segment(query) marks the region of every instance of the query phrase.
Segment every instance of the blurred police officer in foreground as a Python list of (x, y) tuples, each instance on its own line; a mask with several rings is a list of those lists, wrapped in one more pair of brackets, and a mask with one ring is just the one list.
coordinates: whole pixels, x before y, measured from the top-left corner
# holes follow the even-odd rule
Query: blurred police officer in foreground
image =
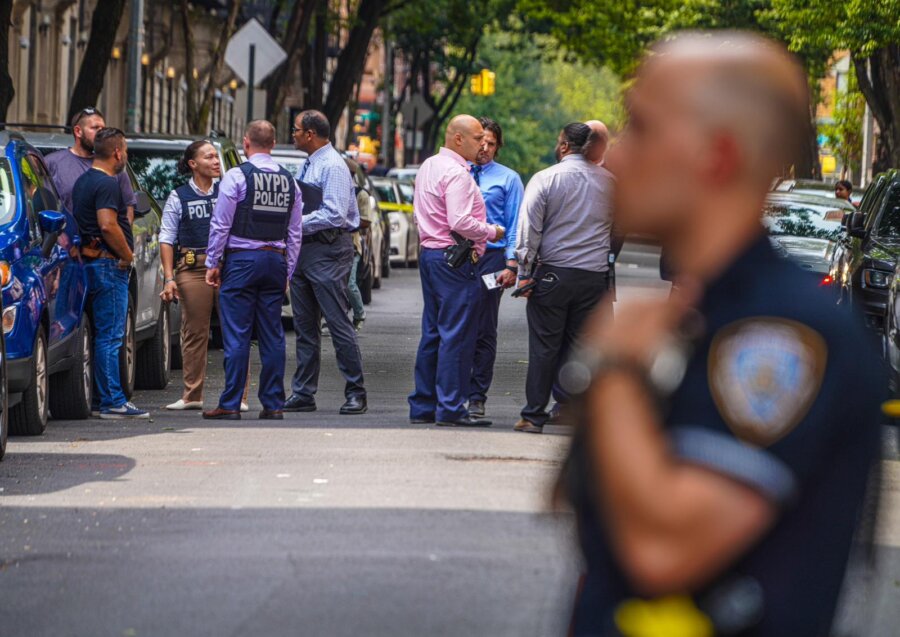
[(477, 272), (480, 277), (496, 275), (497, 287), (481, 286), (474, 364), (469, 401), (469, 413), (476, 416), (485, 416), (485, 403), (492, 380), (496, 356), (499, 309), (503, 290), (515, 286), (517, 271), (517, 261), (515, 252), (518, 215), (524, 191), (522, 180), (515, 171), (497, 162), (496, 158), (503, 145), (503, 136), (501, 126), (491, 119), (482, 116), (479, 120), (484, 129), (484, 138), (471, 172), (486, 204), (486, 222), (502, 226), (505, 230), (505, 236), (497, 241), (489, 242), (484, 254), (477, 263)]
[(469, 115), (458, 115), (451, 120), (446, 131), (444, 145), (437, 154), (425, 160), (417, 175), (415, 187), (415, 215), (420, 234), (421, 252), (419, 267), (424, 301), (421, 337), (415, 364), (415, 389), (409, 398), (411, 424), (436, 423), (441, 426), (489, 426), (492, 422), (470, 414), (467, 405), (473, 366), (481, 281), (476, 272), (476, 263), (484, 252), (488, 241), (501, 241), (505, 232), (504, 227), (486, 223), (485, 204), (478, 187), (469, 172), (469, 163), (476, 160), (484, 138), (484, 130), (478, 120)]
[(269, 121), (257, 120), (249, 123), (243, 137), (243, 149), (248, 161), (226, 172), (219, 186), (218, 197), (211, 217), (206, 255), (206, 282), (219, 289), (220, 316), (224, 344), (225, 388), (215, 409), (203, 413), (203, 418), (237, 420), (241, 418), (240, 406), (248, 372), (251, 335), (256, 334), (262, 366), (258, 396), (263, 407), (259, 419), (282, 419), (284, 403), (285, 339), (281, 317), (281, 306), (287, 282), (296, 265), (302, 238), (302, 197), (292, 175), (272, 160), (271, 151), (275, 143), (275, 128)]
[(571, 123), (560, 133), (556, 150), (559, 163), (534, 175), (527, 185), (522, 206), (517, 245), (519, 289), (529, 298), (527, 307), (529, 342), (529, 362), (526, 383), (526, 404), (515, 430), (539, 434), (550, 417), (546, 410), (560, 365), (571, 348), (583, 322), (599, 302), (609, 309), (612, 303), (607, 295), (612, 226), (611, 199), (614, 179), (609, 171), (591, 162), (584, 154), (594, 142), (591, 128), (582, 123)]
[(802, 68), (777, 44), (749, 34), (721, 32), (713, 34), (684, 34), (659, 45), (644, 62), (627, 99), (629, 124), (607, 160), (617, 176), (616, 213), (626, 230), (659, 236), (682, 280), (671, 298), (620, 307), (615, 321), (591, 318), (579, 353), (561, 370), (560, 381), (571, 394), (584, 393), (582, 419), (561, 484), (575, 506), (587, 572), (574, 614), (575, 635), (827, 636), (866, 486), (879, 445), (878, 406), (886, 384), (877, 355), (857, 318), (839, 313), (811, 275), (777, 257), (759, 220), (770, 181), (799, 154), (809, 122), (807, 80)]
[(362, 361), (355, 329), (348, 315), (350, 308), (348, 282), (354, 260), (354, 249), (351, 234), (361, 223), (353, 180), (346, 162), (329, 141), (331, 128), (325, 115), (317, 111), (306, 111), (297, 115), (292, 130), (295, 146), (309, 155), (299, 177), (301, 185), (316, 192), (318, 201), (309, 209), (304, 210), (304, 245), (298, 266), (291, 281), (291, 300), (296, 338), (297, 369), (292, 380), (292, 393), (285, 406), (286, 411), (312, 412), (317, 408), (315, 400), (320, 370), (321, 344), (320, 324), (323, 315), (330, 332), (339, 368), (345, 379), (345, 401), (339, 412), (345, 415), (364, 414), (367, 410), (367, 396), (364, 384)]

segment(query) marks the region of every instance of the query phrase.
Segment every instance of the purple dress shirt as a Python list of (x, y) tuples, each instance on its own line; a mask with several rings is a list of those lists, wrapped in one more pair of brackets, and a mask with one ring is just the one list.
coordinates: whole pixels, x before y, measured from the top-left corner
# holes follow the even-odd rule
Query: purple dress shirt
[[(210, 231), (206, 262), (207, 269), (217, 268), (226, 248), (249, 249), (257, 249), (267, 247), (286, 249), (288, 277), (292, 276), (298, 259), (302, 240), (302, 197), (299, 187), (295, 182), (296, 195), (288, 227), (286, 241), (267, 242), (231, 236), (231, 230), (237, 205), (246, 197), (246, 184), (244, 173), (237, 167), (226, 172), (219, 185), (219, 195), (210, 220)], [(278, 172), (281, 168), (268, 153), (255, 153), (247, 159), (257, 167), (267, 172)]]

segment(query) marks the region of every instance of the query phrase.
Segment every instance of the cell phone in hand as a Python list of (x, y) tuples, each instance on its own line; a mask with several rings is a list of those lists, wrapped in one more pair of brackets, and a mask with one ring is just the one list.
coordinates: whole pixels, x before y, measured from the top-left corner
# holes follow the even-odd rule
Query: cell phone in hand
[(532, 290), (537, 286), (538, 282), (537, 280), (533, 280), (525, 285), (521, 287), (517, 288), (513, 291), (511, 296), (516, 298), (520, 297), (524, 294)]

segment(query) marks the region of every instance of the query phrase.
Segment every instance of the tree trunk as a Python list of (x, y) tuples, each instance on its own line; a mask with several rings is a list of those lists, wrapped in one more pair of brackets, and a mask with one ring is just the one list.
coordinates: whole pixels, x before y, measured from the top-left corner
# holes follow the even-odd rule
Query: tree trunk
[(314, 37), (312, 45), (305, 53), (306, 60), (305, 93), (303, 102), (305, 110), (321, 110), (323, 103), (323, 90), (327, 52), (327, 34), (328, 4), (327, 0), (318, 0), (315, 12)]
[(194, 61), (194, 44), (188, 0), (181, 0), (180, 6), (185, 46), (185, 75), (187, 86), (187, 96), (186, 105), (188, 129), (192, 135), (202, 135), (208, 132), (209, 121), (218, 78), (221, 74), (224, 64), (224, 53), (228, 42), (234, 33), (242, 0), (232, 0), (227, 19), (212, 58), (204, 89), (201, 94), (199, 79), (193, 77)]
[(332, 79), (323, 111), (334, 129), (350, 97), (355, 80), (361, 75), (371, 39), (382, 11), (387, 5), (387, 0), (361, 0), (352, 27), (349, 32), (347, 42), (339, 54), (336, 70)]
[(876, 50), (871, 57), (867, 58), (853, 52), (852, 57), (855, 67), (858, 85), (879, 127), (878, 149), (873, 168), (876, 173), (891, 167), (900, 167), (900, 44), (892, 44)]
[(0, 0), (0, 121), (7, 121), (7, 111), (15, 95), (15, 91), (12, 79), (9, 73), (9, 31), (11, 27), (11, 16), (14, 0)]
[(67, 118), (67, 124), (76, 113), (87, 107), (95, 105), (103, 88), (106, 73), (119, 25), (123, 15), (126, 0), (99, 0), (92, 15), (90, 35), (71, 98)]
[(295, 0), (286, 30), (280, 46), (289, 54), (287, 60), (272, 74), (271, 79), (267, 82), (268, 88), (266, 110), (267, 119), (274, 122), (283, 107), (289, 86), (303, 54), (307, 47), (307, 33), (317, 0)]

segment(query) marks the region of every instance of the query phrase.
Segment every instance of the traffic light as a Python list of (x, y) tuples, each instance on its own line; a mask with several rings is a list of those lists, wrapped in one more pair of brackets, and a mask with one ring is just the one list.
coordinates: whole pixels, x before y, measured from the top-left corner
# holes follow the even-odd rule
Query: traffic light
[(482, 95), (489, 96), (495, 94), (495, 82), (496, 74), (490, 70), (484, 69), (481, 73), (481, 85)]
[(482, 95), (482, 74), (472, 75), (471, 82), (471, 91), (473, 95)]
[(488, 96), (495, 94), (495, 83), (496, 73), (484, 68), (481, 72), (471, 77), (471, 92), (473, 95)]

